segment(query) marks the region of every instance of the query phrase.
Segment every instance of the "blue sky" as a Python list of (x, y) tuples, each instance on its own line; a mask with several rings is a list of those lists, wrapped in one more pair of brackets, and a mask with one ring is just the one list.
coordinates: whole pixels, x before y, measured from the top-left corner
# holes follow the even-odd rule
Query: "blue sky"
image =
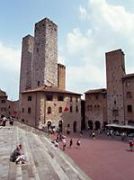
[(33, 35), (34, 24), (45, 17), (48, 17), (58, 25), (58, 61), (65, 64), (67, 68), (67, 82), (66, 86), (68, 90), (83, 93), (90, 89), (106, 87), (105, 82), (106, 79), (105, 74), (105, 52), (112, 50), (121, 48), (124, 51), (125, 55), (126, 73), (134, 73), (134, 40), (133, 36), (134, 28), (134, 1), (132, 0), (125, 1), (119, 0), (75, 0), (71, 1), (67, 0), (13, 0), (5, 0), (0, 2), (0, 75), (0, 88), (6, 91), (10, 100), (15, 100), (18, 98), (19, 86), (19, 78), (21, 50), (21, 44), (22, 38), (28, 34)]

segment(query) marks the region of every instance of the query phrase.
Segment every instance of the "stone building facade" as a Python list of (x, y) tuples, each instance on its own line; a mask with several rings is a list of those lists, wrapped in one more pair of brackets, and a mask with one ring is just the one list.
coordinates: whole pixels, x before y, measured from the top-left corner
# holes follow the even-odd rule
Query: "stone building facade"
[(8, 100), (7, 101), (7, 106), (8, 114), (9, 118), (11, 116), (14, 118), (18, 119), (19, 115), (19, 100), (14, 101)]
[(106, 89), (93, 89), (95, 90), (90, 90), (85, 93), (86, 105), (85, 104), (86, 108), (85, 113), (87, 128), (93, 130), (91, 129), (96, 129), (96, 130), (101, 128), (106, 124), (107, 120), (107, 99), (106, 101), (107, 94)]
[(33, 53), (34, 41), (34, 37), (30, 35), (28, 35), (24, 37), (22, 41), (22, 49), (21, 62), (20, 77), (20, 92), (22, 92), (26, 90), (27, 89), (31, 89), (32, 85), (32, 68), (31, 70), (32, 66), (32, 61)]
[(3, 116), (7, 117), (7, 118), (11, 116), (17, 118), (18, 118), (19, 108), (19, 101), (14, 101), (8, 100), (8, 97), (5, 91), (0, 90), (0, 117)]
[(134, 125), (134, 74), (128, 74), (126, 75), (122, 78), (124, 91), (124, 107), (125, 111), (124, 112), (125, 120), (125, 124), (132, 125)]
[(52, 126), (61, 127), (62, 127), (62, 132), (66, 132), (68, 130), (71, 132), (76, 132), (80, 131), (81, 127), (81, 95), (67, 91), (52, 87), (42, 86), (42, 87), (31, 90), (26, 91), (22, 93), (22, 97), (21, 116), (21, 121), (25, 123), (34, 127), (39, 128), (46, 127), (50, 122)]
[[(68, 129), (73, 132), (80, 131), (81, 129), (81, 104), (80, 100), (82, 95), (76, 93), (70, 92), (65, 90), (66, 71), (66, 67), (62, 64), (58, 64), (57, 41), (57, 25), (47, 18), (46, 18), (35, 24), (35, 28), (34, 37), (28, 35), (23, 39), (22, 50), (21, 66), (20, 85), (20, 103), (19, 107), (20, 115), (20, 120), (29, 125), (33, 126), (37, 128), (42, 126), (47, 126), (48, 121), (57, 126), (62, 125), (63, 130)], [(67, 105), (70, 107), (65, 107)], [(79, 102), (76, 100), (79, 99)]]
[(124, 55), (124, 54), (121, 49), (117, 50), (106, 53), (106, 70), (107, 88), (107, 114), (108, 122), (111, 123), (119, 123), (124, 124), (125, 119), (124, 108), (124, 96), (122, 79), (125, 75)]
[[(125, 124), (129, 124), (134, 125), (134, 74), (126, 74), (125, 69), (125, 62), (123, 50), (120, 49), (105, 53), (106, 59), (106, 77), (107, 87), (102, 94), (102, 89), (95, 90), (89, 90), (89, 91), (85, 93), (86, 109), (85, 113), (86, 117), (86, 126), (88, 127), (91, 120), (95, 123), (95, 121), (100, 121), (101, 126), (106, 123), (115, 123), (123, 125)], [(100, 98), (94, 98), (94, 97), (98, 96), (99, 94)], [(97, 111), (97, 104), (98, 106), (98, 111), (100, 108), (100, 112)], [(96, 106), (96, 111), (95, 108), (95, 104)]]
[(0, 91), (0, 116), (3, 115), (7, 117), (8, 115), (8, 109), (7, 100), (7, 96), (6, 92), (5, 92), (1, 90)]

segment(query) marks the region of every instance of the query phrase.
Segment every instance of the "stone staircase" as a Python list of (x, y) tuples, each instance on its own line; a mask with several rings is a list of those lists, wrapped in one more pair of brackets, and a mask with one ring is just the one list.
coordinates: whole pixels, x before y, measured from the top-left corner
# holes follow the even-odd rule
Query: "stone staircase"
[[(0, 130), (0, 163), (1, 161), (0, 168), (0, 180), (90, 180), (90, 178), (63, 152), (59, 149), (55, 147), (54, 146), (49, 139), (45, 136), (43, 132), (36, 130), (33, 128), (17, 123), (17, 126), (9, 127), (2, 127)], [(16, 165), (15, 163), (9, 161), (9, 158), (11, 153), (20, 142), (23, 146), (25, 155), (26, 155), (27, 160), (26, 164), (20, 165), (21, 164)]]

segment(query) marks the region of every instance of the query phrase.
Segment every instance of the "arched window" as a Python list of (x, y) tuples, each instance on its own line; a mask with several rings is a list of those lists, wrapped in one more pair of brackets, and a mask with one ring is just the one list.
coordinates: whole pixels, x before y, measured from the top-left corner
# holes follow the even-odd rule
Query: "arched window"
[(48, 107), (47, 110), (47, 114), (51, 114), (51, 107)]
[(76, 106), (76, 112), (79, 112), (78, 106)]
[(77, 122), (75, 120), (73, 123), (73, 132), (77, 132)]
[(62, 107), (59, 107), (59, 113), (62, 113)]
[(29, 106), (28, 108), (28, 112), (30, 115), (31, 111), (31, 108)]

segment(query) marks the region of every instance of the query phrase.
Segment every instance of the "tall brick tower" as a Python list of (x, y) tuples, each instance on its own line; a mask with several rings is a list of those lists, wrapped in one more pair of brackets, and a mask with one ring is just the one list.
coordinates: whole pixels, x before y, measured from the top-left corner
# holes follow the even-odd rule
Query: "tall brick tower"
[(32, 67), (33, 76), (32, 83), (32, 88), (36, 88), (45, 84), (48, 85), (55, 86), (59, 85), (57, 83), (57, 59), (57, 25), (55, 24), (47, 18), (46, 18), (35, 24), (34, 44), (34, 49)]
[(34, 39), (31, 35), (28, 35), (24, 37), (22, 41), (22, 47), (21, 62), (20, 78), (20, 92), (24, 91), (31, 88), (31, 82), (32, 84), (31, 79), (32, 74), (31, 67), (32, 57), (33, 53)]
[(58, 64), (58, 85), (59, 89), (61, 89), (65, 90), (65, 81), (66, 73), (66, 69), (64, 65), (60, 64)]
[(122, 78), (125, 74), (124, 55), (124, 54), (120, 48), (119, 50), (117, 50), (109, 52), (106, 53), (106, 66), (107, 84), (107, 114), (108, 122), (111, 123), (124, 123), (124, 108), (123, 93), (123, 89)]

